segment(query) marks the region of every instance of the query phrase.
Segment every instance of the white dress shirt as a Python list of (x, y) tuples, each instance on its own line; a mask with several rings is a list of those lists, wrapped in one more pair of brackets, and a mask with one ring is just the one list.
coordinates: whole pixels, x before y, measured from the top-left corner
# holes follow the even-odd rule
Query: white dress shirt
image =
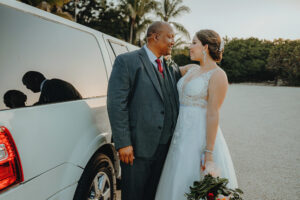
[[(156, 61), (155, 61), (157, 58), (154, 54), (147, 46), (148, 45), (144, 45), (143, 48), (145, 49), (149, 59), (151, 62), (156, 68), (157, 69), (158, 69), (158, 65)], [(163, 60), (163, 56), (162, 55), (159, 59), (161, 60), (162, 67), (164, 68)]]

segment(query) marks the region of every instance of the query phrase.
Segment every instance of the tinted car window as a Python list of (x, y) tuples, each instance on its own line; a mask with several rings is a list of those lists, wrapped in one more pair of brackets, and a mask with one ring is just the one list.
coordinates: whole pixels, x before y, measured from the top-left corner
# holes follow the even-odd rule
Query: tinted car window
[[(107, 76), (102, 56), (96, 39), (92, 34), (55, 22), (51, 21), (1, 5), (0, 6), (0, 45), (0, 110), (9, 108), (5, 105), (4, 98), (5, 94), (7, 103), (21, 105), (25, 98), (26, 106), (37, 104), (42, 97), (45, 101), (51, 103), (67, 100), (72, 100), (89, 98), (106, 95), (107, 85)], [(24, 85), (22, 80), (24, 75), (31, 71), (38, 72), (48, 80), (43, 83), (43, 87), (47, 89), (48, 96), (43, 97), (41, 92), (34, 93), (30, 87)], [(33, 80), (32, 75), (26, 80)]]

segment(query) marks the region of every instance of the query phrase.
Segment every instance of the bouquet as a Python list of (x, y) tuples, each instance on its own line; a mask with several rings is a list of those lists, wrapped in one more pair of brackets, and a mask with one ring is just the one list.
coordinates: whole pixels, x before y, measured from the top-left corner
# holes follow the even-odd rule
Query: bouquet
[(186, 193), (187, 200), (243, 200), (241, 196), (239, 195), (243, 194), (243, 191), (239, 189), (238, 188), (234, 190), (226, 187), (228, 183), (228, 179), (219, 177), (220, 171), (220, 170), (214, 163), (210, 161), (206, 163), (205, 169), (202, 174), (204, 174), (204, 178), (203, 176), (202, 181), (195, 181), (193, 185), (193, 186), (190, 187), (190, 193)]
[(234, 190), (226, 187), (228, 183), (228, 179), (224, 178), (217, 177), (213, 177), (211, 174), (207, 174), (202, 181), (195, 181), (193, 185), (193, 186), (190, 187), (190, 193), (186, 193), (187, 200), (243, 200), (241, 196), (239, 195), (243, 194), (242, 190), (238, 189), (238, 188)]

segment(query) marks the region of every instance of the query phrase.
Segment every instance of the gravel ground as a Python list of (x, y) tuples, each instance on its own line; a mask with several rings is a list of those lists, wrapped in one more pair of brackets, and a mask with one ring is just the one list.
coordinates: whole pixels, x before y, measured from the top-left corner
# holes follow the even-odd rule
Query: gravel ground
[(300, 98), (300, 88), (290, 87), (255, 86), (237, 84), (230, 86), (221, 114), (220, 124), (229, 147), (235, 167), (240, 188), (244, 190), (246, 200), (277, 200), (300, 199)]
[[(300, 199), (300, 97), (300, 88), (288, 87), (258, 86), (256, 85), (231, 84), (222, 108), (220, 118), (220, 125), (230, 150), (234, 164), (240, 188), (245, 192), (244, 196), (245, 200), (279, 200)], [(118, 200), (120, 199), (120, 192), (118, 192)]]

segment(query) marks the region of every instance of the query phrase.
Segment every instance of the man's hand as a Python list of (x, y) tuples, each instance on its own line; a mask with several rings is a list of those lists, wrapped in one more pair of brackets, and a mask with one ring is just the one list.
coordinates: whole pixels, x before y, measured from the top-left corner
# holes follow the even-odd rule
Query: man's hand
[(133, 161), (135, 158), (134, 159), (133, 147), (131, 146), (126, 146), (128, 147), (121, 148), (118, 150), (119, 154), (119, 157), (121, 161), (127, 164), (129, 164), (129, 162), (132, 166), (133, 165)]

